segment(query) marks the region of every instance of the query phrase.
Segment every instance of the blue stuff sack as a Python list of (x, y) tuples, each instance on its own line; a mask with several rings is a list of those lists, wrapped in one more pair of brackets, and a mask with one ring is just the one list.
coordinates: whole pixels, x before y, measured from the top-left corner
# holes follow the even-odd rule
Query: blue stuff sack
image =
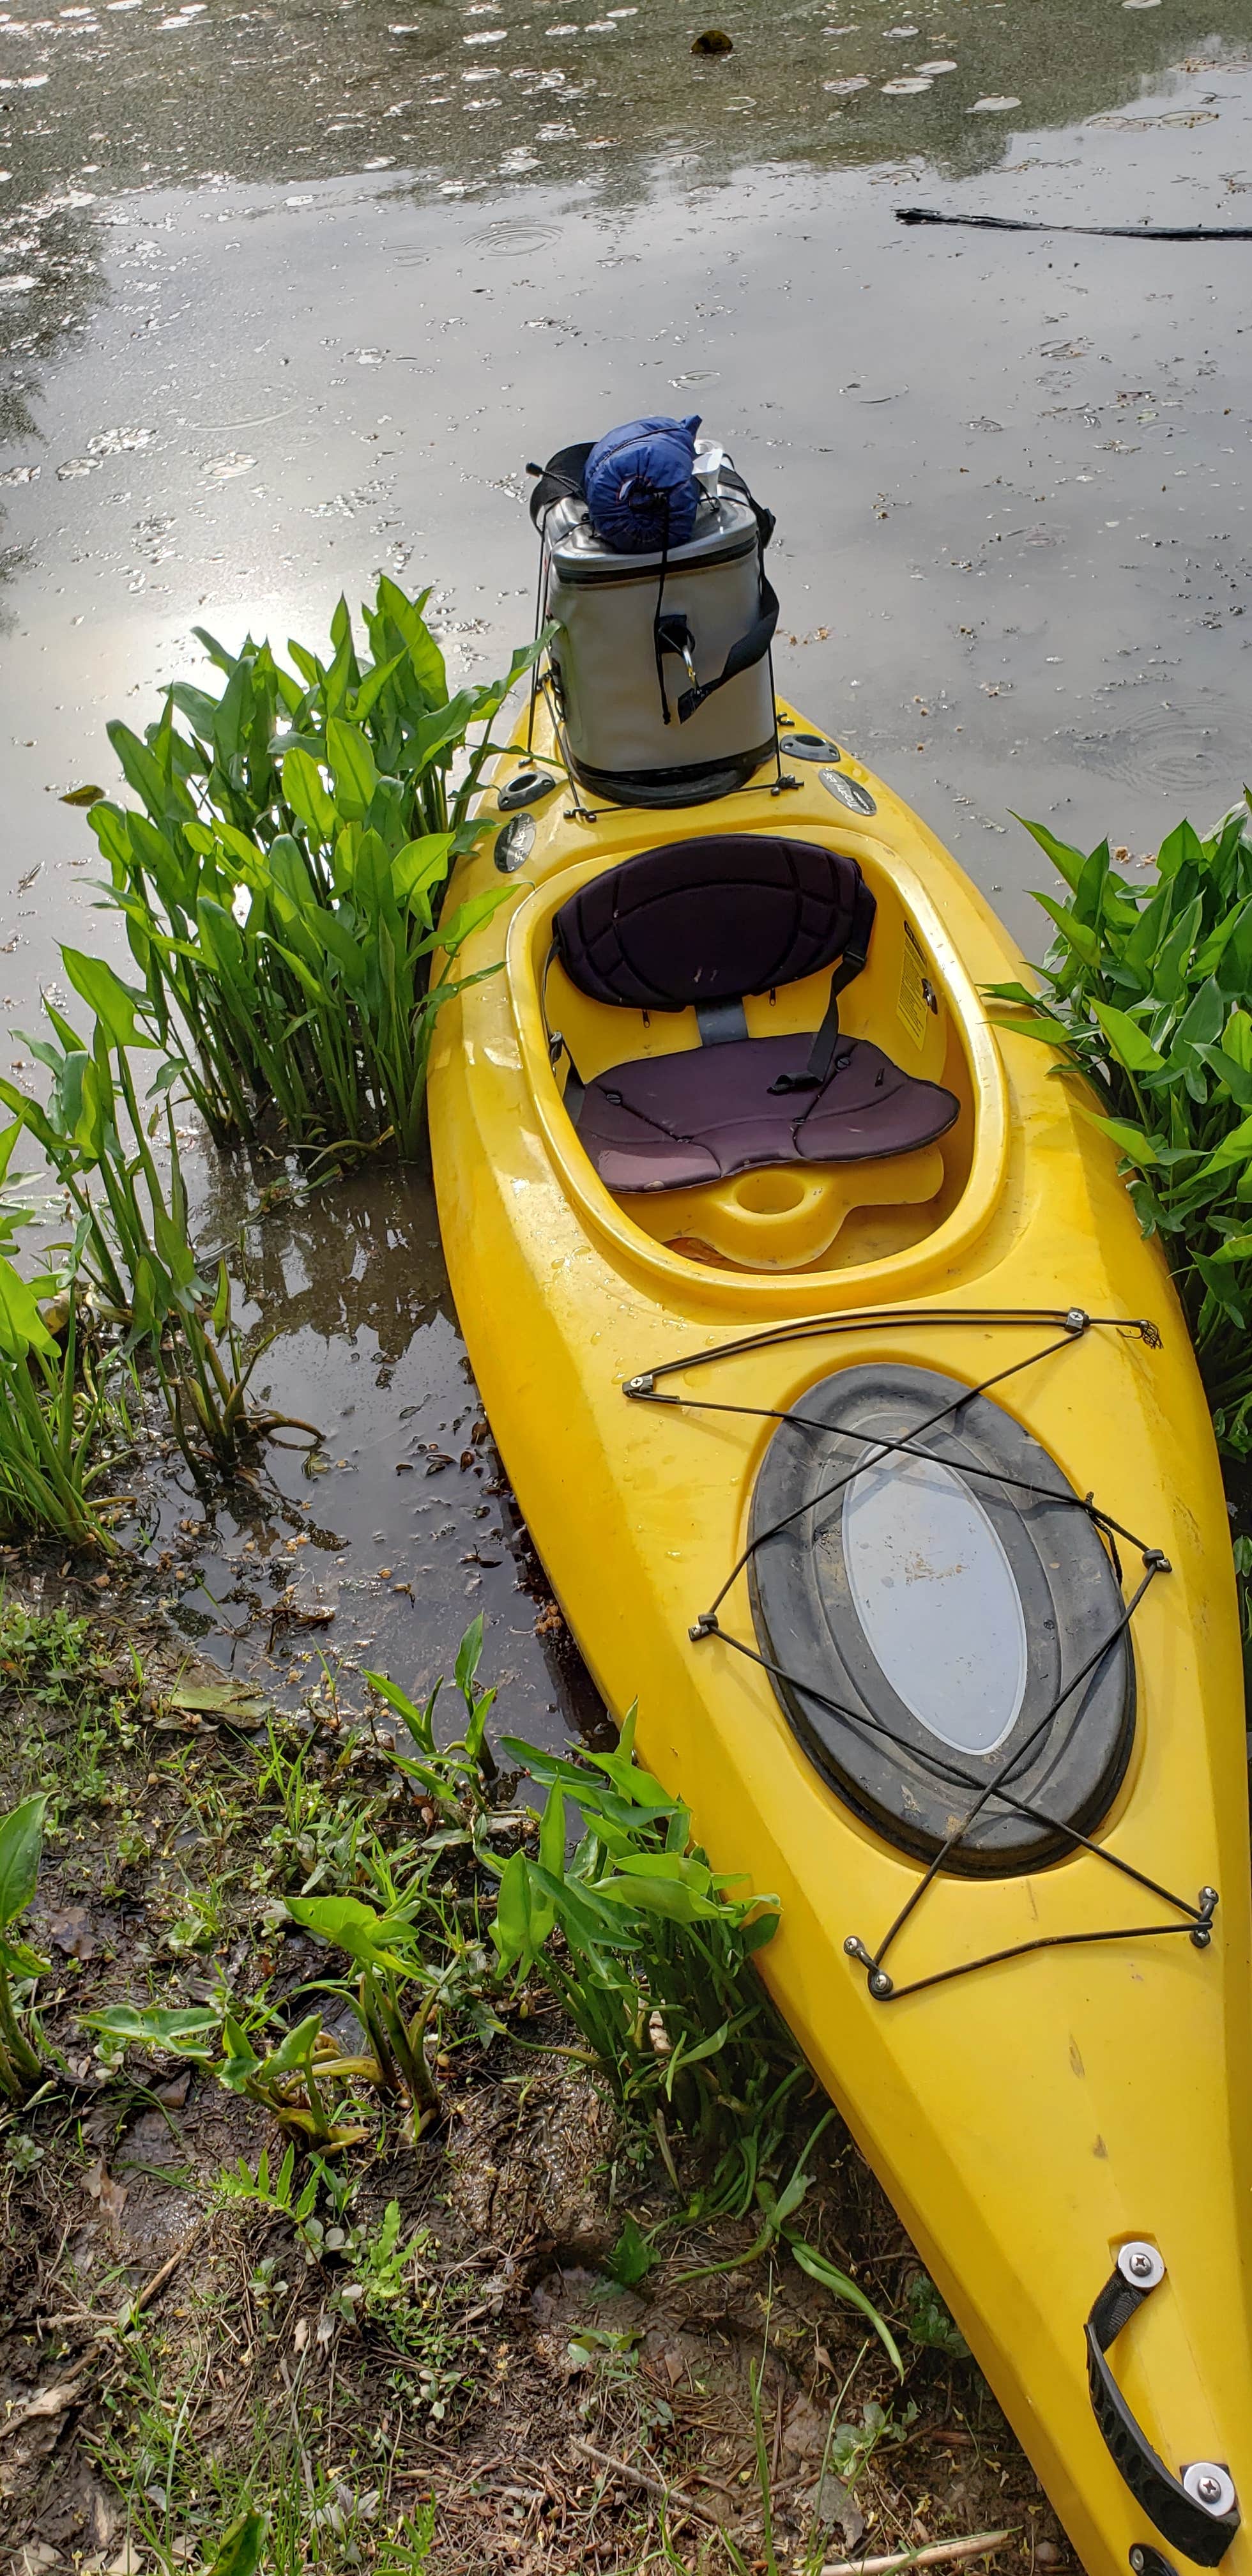
[(610, 432), (593, 447), (583, 471), (583, 488), (592, 525), (601, 542), (622, 553), (644, 553), (684, 545), (692, 536), (702, 491), (694, 476), (695, 438), (700, 416), (680, 421), (662, 417), (642, 418)]

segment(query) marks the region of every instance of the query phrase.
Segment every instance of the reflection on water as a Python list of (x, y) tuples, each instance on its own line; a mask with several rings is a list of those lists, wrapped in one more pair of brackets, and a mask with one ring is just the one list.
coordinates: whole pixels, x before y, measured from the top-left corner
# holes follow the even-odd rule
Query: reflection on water
[(1096, 7), (1082, 0), (818, 0), (748, 1), (734, 12), (732, 53), (709, 59), (691, 54), (702, 13), (661, 0), (564, 13), (553, 1), (307, 0), (240, 9), (223, 0), (107, 0), (98, 8), (0, 10), (0, 132), (19, 195), (87, 185), (99, 196), (141, 186), (197, 185), (212, 177), (297, 180), (375, 168), (417, 169), (436, 184), (479, 187), (537, 170), (548, 180), (582, 175), (628, 195), (637, 188), (640, 164), (658, 152), (697, 144), (713, 174), (762, 158), (862, 164), (916, 151), (956, 176), (992, 166), (1002, 151), (1001, 121), (1016, 108), (1031, 129), (1056, 126), (1126, 101), (1201, 43), (1247, 39), (1246, 0), (1132, 0)]
[(385, 1669), (418, 1701), (451, 1672), (462, 1633), (480, 1611), (489, 1637), (483, 1676), (500, 1686), (505, 1727), (553, 1742), (571, 1726), (594, 1735), (602, 1713), (519, 1520), (469, 1374), (448, 1298), (432, 1191), (423, 1172), (375, 1171), (310, 1196), (270, 1191), (269, 1212), (240, 1221), (240, 1200), (257, 1201), (245, 1169), (210, 1165), (199, 1220), (207, 1239), (234, 1244), (238, 1280), (276, 1335), (256, 1375), (257, 1392), (279, 1413), (309, 1421), (323, 1436), (311, 1458), (304, 1441), (268, 1443), (253, 1479), (202, 1521), (199, 1501), (177, 1463), (143, 1553), (166, 1605), (189, 1637), (241, 1678), (255, 1678), (279, 1699), (301, 1696), (329, 1668), (348, 1706), (362, 1703), (361, 1669)]
[[(1038, 865), (1009, 811), (1034, 813), (1090, 847), (1104, 830), (1143, 854), (1186, 806), (1201, 823), (1230, 802), (1247, 765), (1247, 248), (901, 231), (893, 208), (907, 198), (1080, 222), (1247, 221), (1252, 162), (1247, 0), (860, 0), (741, 11), (725, 60), (691, 57), (703, 14), (654, 0), (584, 18), (479, 0), (235, 9), (218, 0), (83, 0), (50, 16), (0, 7), (0, 592), (0, 796), (0, 1032), (29, 1027), (63, 939), (117, 945), (116, 922), (93, 912), (96, 845), (59, 795), (88, 778), (114, 784), (105, 717), (150, 715), (158, 684), (197, 665), (192, 625), (318, 640), (340, 588), (358, 598), (380, 570), (437, 583), (433, 608), (455, 676), (485, 674), (529, 626), (534, 551), (522, 502), (526, 459), (642, 410), (701, 409), (778, 515), (779, 684), (908, 794), (1033, 947), (1028, 888)], [(511, 1724), (550, 1734), (593, 1704), (495, 1465), (454, 1326), (425, 1182), (387, 1173), (294, 1199), (209, 1155), (197, 1164), (201, 1232), (278, 1335), (259, 1372), (277, 1409), (317, 1421), (327, 1442), (311, 1477), (300, 1448), (272, 1453), (254, 1491), (206, 1527), (196, 1498), (172, 1483), (148, 1556), (183, 1625), (220, 1657), (293, 1691), (325, 1654), (427, 1687), (482, 1607)], [(25, 1040), (0, 1037), (0, 1069), (30, 1076)]]

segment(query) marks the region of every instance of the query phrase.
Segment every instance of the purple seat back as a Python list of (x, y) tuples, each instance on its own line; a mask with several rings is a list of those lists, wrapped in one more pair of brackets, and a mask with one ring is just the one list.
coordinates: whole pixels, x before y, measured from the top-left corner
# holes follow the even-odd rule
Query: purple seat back
[(596, 1001), (637, 1009), (676, 1011), (785, 986), (833, 964), (843, 953), (858, 905), (873, 907), (856, 860), (817, 844), (783, 837), (729, 833), (658, 846), (591, 880), (562, 906), (553, 920), (554, 948), (576, 988)]

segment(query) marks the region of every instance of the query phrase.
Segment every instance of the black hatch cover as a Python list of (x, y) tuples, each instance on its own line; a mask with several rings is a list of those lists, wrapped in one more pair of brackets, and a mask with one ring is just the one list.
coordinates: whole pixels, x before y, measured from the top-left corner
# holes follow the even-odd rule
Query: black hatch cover
[[(944, 1864), (964, 1874), (1005, 1875), (1035, 1869), (1072, 1849), (1061, 1826), (1089, 1833), (1107, 1812), (1125, 1771), (1134, 1731), (1134, 1663), (1120, 1586), (1106, 1548), (1055, 1461), (1001, 1406), (935, 1371), (886, 1363), (843, 1370), (810, 1388), (772, 1434), (754, 1490), (748, 1572), (757, 1640), (788, 1720), (814, 1764), (848, 1806), (894, 1844), (929, 1861), (960, 1826), (983, 1788), (998, 1776), (1033, 1815), (991, 1797)], [(916, 1443), (913, 1452), (877, 1446), (882, 1441)]]

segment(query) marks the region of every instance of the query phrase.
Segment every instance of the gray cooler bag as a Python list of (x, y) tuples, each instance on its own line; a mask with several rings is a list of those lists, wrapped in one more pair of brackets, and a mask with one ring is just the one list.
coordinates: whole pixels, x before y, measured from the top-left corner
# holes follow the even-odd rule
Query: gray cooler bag
[(690, 542), (662, 553), (627, 554), (611, 550), (592, 529), (576, 478), (587, 450), (572, 449), (551, 460), (531, 502), (543, 543), (544, 617), (558, 623), (548, 656), (565, 752), (574, 774), (592, 794), (609, 801), (646, 806), (679, 806), (721, 795), (742, 785), (775, 750), (775, 720), (769, 651), (778, 605), (764, 572), (763, 553), (773, 526), (719, 450), (697, 451), (696, 472), (705, 489)]

